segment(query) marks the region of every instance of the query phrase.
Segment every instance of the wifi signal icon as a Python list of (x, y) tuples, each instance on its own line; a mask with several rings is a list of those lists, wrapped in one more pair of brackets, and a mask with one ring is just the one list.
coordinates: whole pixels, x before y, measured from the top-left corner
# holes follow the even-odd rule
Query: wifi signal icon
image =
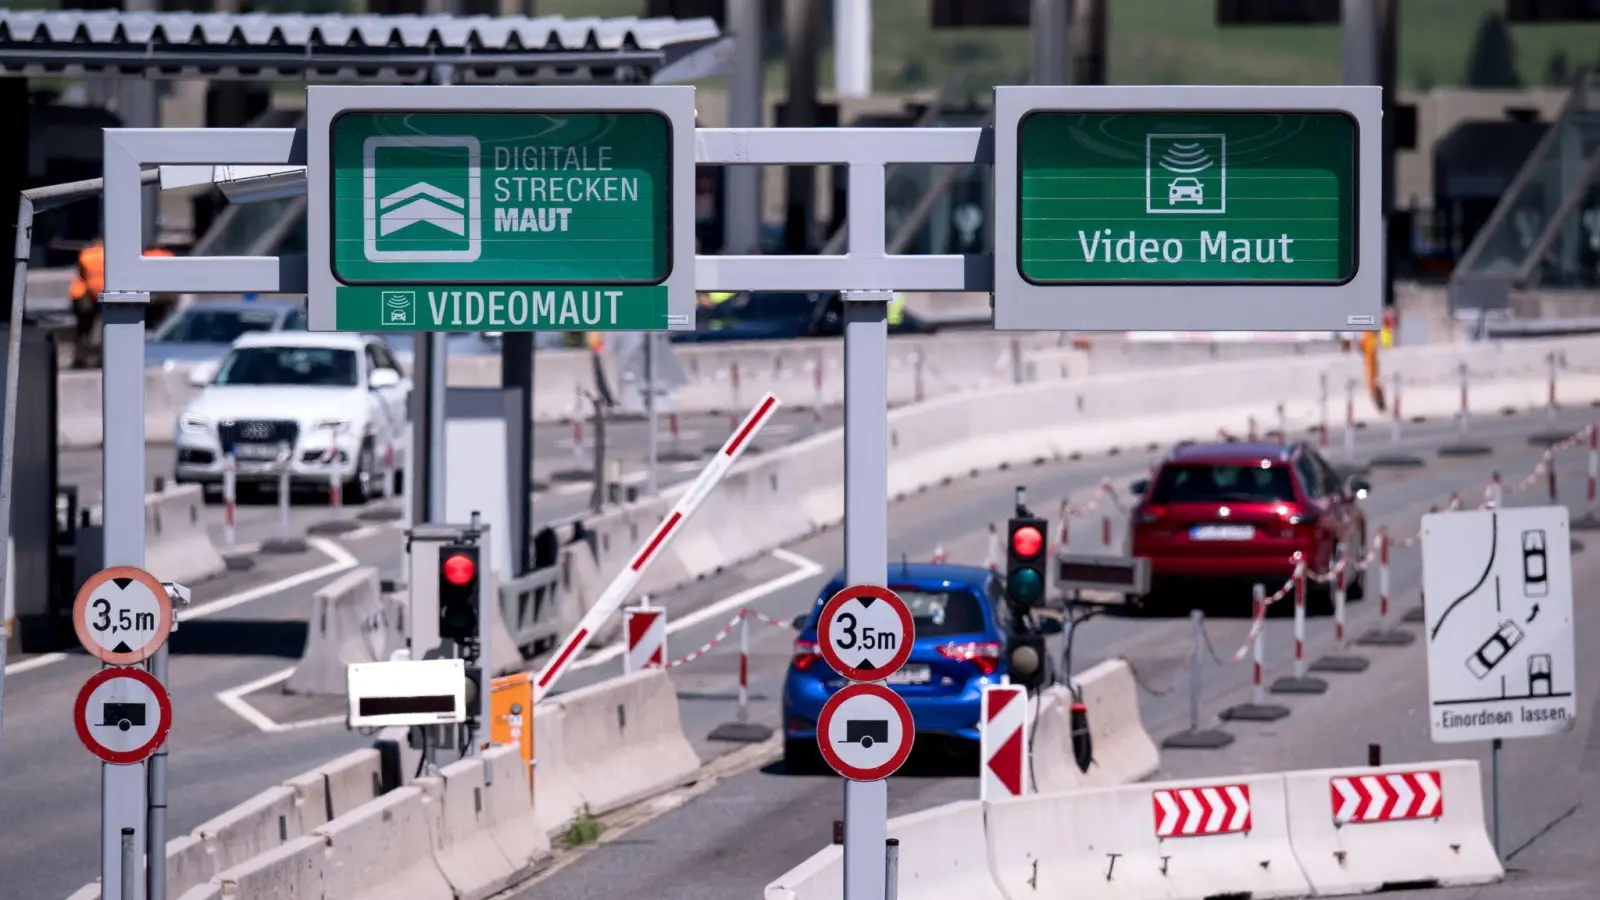
[(1226, 137), (1220, 134), (1149, 134), (1146, 140), (1146, 213), (1214, 214), (1226, 212)]

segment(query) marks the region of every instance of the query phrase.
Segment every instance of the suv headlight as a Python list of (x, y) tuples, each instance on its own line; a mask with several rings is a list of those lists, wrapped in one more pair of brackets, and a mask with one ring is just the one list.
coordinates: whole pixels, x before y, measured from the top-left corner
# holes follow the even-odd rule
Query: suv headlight
[(207, 417), (191, 413), (184, 413), (179, 418), (180, 426), (183, 431), (193, 433), (208, 433), (210, 426), (210, 421)]

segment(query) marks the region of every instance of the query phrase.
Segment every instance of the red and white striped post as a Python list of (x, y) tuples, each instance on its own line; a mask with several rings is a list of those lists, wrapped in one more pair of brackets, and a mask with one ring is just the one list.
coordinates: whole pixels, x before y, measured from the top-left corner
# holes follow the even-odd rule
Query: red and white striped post
[(1587, 474), (1586, 498), (1591, 507), (1597, 502), (1597, 480), (1600, 480), (1600, 423), (1593, 423), (1588, 428), (1589, 448)]
[(1000, 549), (1001, 543), (996, 522), (990, 522), (989, 527), (989, 535), (986, 566), (992, 573), (999, 573), (1001, 569), (1001, 558)]
[(1459, 395), (1458, 432), (1463, 435), (1467, 434), (1469, 429), (1469, 408), (1470, 410), (1468, 367), (1464, 362), (1458, 365)]
[(235, 454), (230, 450), (225, 456), (222, 483), (222, 498), (224, 506), (224, 552), (231, 553), (236, 551), (236, 513), (237, 491), (237, 464)]
[(1548, 383), (1548, 389), (1546, 413), (1546, 419), (1552, 426), (1556, 423), (1558, 409), (1557, 390), (1557, 378), (1559, 359), (1558, 355), (1553, 351), (1546, 355)]
[(1305, 679), (1307, 672), (1304, 649), (1306, 625), (1306, 595), (1307, 591), (1305, 567), (1303, 563), (1296, 567), (1294, 575), (1294, 589), (1295, 593), (1293, 627), (1294, 641), (1294, 655), (1293, 674), (1296, 679)]
[(1107, 549), (1111, 548), (1112, 544), (1113, 526), (1112, 519), (1109, 513), (1102, 512), (1101, 521), (1101, 534), (1102, 546)]
[(1319, 431), (1319, 446), (1326, 449), (1329, 444), (1329, 392), (1328, 375), (1325, 371), (1319, 374), (1319, 406), (1320, 410)]
[(393, 438), (386, 441), (384, 460), (383, 495), (386, 502), (391, 502), (395, 499), (396, 489), (396, 457)]
[(1346, 396), (1343, 439), (1346, 458), (1350, 460), (1355, 458), (1355, 400), (1357, 385), (1356, 379), (1348, 379), (1346, 383)]
[(944, 564), (947, 560), (947, 554), (943, 544), (937, 544), (932, 554), (930, 561), (934, 564)]
[(913, 394), (914, 402), (920, 403), (926, 399), (925, 376), (925, 356), (923, 350), (919, 347), (912, 350), (913, 381)]
[(743, 407), (742, 398), (741, 370), (738, 360), (730, 362), (729, 373), (732, 406), (736, 409)]
[(1377, 538), (1378, 544), (1378, 582), (1380, 629), (1386, 631), (1390, 629), (1390, 598), (1391, 594), (1390, 569), (1390, 541), (1387, 527), (1380, 527)]
[[(1264, 642), (1265, 626), (1256, 627), (1252, 643), (1253, 680), (1252, 685), (1252, 705), (1263, 706), (1266, 702), (1264, 679), (1264, 665), (1265, 661)], [(1262, 623), (1267, 611), (1264, 585), (1258, 583), (1253, 586), (1253, 623)]]
[(1557, 467), (1554, 453), (1546, 449), (1542, 459), (1542, 463), (1546, 470), (1549, 502), (1553, 505), (1559, 504), (1558, 496)]
[(584, 451), (584, 426), (582, 417), (575, 417), (572, 423), (572, 436), (571, 440), (574, 462), (581, 469), (585, 466)]
[(1392, 444), (1401, 442), (1403, 417), (1402, 412), (1402, 380), (1399, 373), (1395, 372), (1391, 377), (1391, 392), (1392, 414), (1390, 426), (1390, 436)]
[(1503, 481), (1500, 473), (1496, 471), (1491, 474), (1490, 481), (1486, 488), (1485, 495), (1485, 505), (1490, 508), (1499, 508), (1503, 503)]
[(667, 419), (669, 435), (669, 451), (675, 454), (680, 453), (680, 445), (681, 435), (679, 425), (679, 421), (677, 413), (667, 413)]
[(1346, 632), (1345, 628), (1347, 589), (1347, 574), (1351, 564), (1348, 556), (1342, 556), (1335, 565), (1334, 580), (1334, 593), (1333, 597), (1334, 611), (1335, 641), (1337, 646), (1343, 649), (1346, 645)]
[(328, 466), (329, 480), (329, 505), (335, 519), (342, 518), (343, 512), (342, 481), (336, 464), (339, 456), (339, 451), (336, 446), (330, 448), (324, 459), (324, 463)]
[(739, 662), (737, 706), (736, 720), (741, 723), (748, 722), (749, 717), (748, 713), (749, 695), (748, 685), (749, 681), (749, 618), (748, 613), (742, 611), (739, 621)]

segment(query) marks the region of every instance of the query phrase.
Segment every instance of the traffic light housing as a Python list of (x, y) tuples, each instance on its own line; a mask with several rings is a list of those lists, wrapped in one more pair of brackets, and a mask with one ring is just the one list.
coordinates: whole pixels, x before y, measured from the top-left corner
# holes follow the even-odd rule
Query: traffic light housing
[(1011, 634), (1007, 639), (1006, 649), (1007, 673), (1011, 683), (1021, 685), (1030, 690), (1036, 691), (1044, 686), (1047, 671), (1046, 660), (1047, 649), (1044, 635), (1036, 632)]
[(478, 640), (478, 603), (480, 570), (478, 546), (453, 542), (442, 547), (438, 559), (439, 633), (441, 638), (461, 642)]
[(1006, 587), (1007, 601), (1017, 610), (1030, 610), (1044, 605), (1048, 548), (1048, 523), (1044, 519), (1029, 517), (1017, 517), (1008, 521)]

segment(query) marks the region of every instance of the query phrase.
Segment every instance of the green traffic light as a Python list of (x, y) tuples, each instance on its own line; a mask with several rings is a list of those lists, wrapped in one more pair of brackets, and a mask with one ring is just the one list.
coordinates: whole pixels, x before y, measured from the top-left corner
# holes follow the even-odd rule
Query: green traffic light
[(1043, 578), (1037, 569), (1025, 568), (1017, 571), (1010, 576), (1009, 585), (1012, 595), (1018, 599), (1030, 602), (1037, 599), (1042, 595), (1043, 587)]

